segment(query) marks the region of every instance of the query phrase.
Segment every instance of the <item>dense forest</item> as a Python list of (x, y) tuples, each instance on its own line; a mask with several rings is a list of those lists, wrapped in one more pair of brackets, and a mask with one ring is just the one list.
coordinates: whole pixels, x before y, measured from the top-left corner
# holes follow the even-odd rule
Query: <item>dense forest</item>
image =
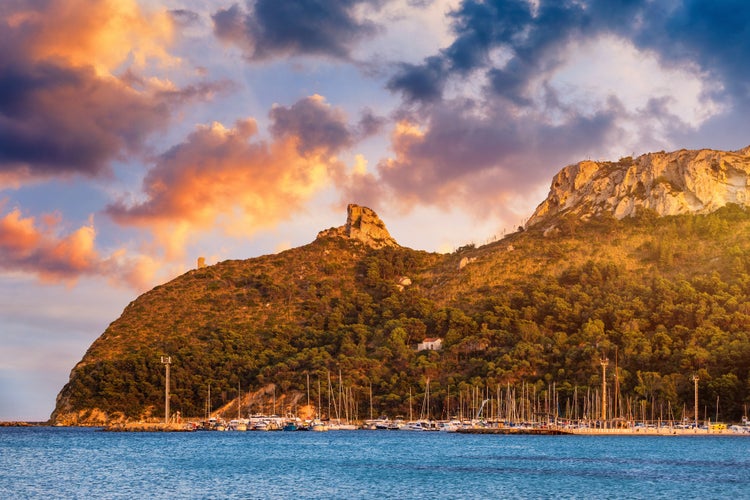
[[(735, 205), (709, 215), (657, 217), (651, 212), (620, 221), (604, 216), (585, 221), (571, 218), (517, 232), (480, 247), (469, 244), (446, 256), (397, 247), (374, 250), (355, 240), (325, 236), (306, 246), (273, 255), (240, 261), (228, 261), (192, 271), (141, 296), (93, 344), (61, 392), (52, 419), (60, 421), (74, 414), (84, 421), (94, 408), (113, 418), (163, 414), (164, 369), (159, 356), (171, 355), (171, 407), (186, 416), (204, 416), (210, 384), (212, 408), (218, 408), (244, 392), (247, 411), (255, 412), (288, 411), (310, 399), (325, 414), (335, 411), (359, 418), (385, 414), (392, 416), (429, 411), (432, 417), (475, 413), (483, 397), (525, 399), (534, 409), (566, 416), (580, 415), (602, 385), (601, 359), (608, 358), (607, 382), (611, 417), (693, 418), (693, 376), (698, 375), (700, 418), (738, 421), (750, 399), (750, 212)], [(417, 352), (415, 345), (427, 337), (443, 338), (442, 350)]]

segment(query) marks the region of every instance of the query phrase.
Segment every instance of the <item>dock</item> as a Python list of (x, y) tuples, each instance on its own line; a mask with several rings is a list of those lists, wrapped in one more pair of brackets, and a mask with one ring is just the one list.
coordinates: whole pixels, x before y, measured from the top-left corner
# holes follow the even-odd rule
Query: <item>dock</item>
[(112, 424), (103, 428), (104, 431), (111, 432), (188, 432), (193, 430), (183, 423), (171, 423), (167, 424), (161, 423), (154, 423), (132, 422), (130, 423), (124, 423)]
[(535, 428), (513, 427), (499, 427), (497, 428), (463, 428), (456, 430), (457, 433), (466, 434), (488, 434), (511, 435), (568, 435), (572, 433), (560, 429), (546, 428)]

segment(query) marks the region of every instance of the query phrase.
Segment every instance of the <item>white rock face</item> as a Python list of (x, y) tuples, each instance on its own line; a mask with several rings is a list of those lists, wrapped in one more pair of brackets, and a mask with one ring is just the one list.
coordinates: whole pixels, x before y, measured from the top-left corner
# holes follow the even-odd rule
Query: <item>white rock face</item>
[(547, 199), (539, 205), (527, 224), (528, 228), (558, 215), (569, 213), (585, 218), (608, 211), (618, 219), (636, 215), (640, 209), (654, 210), (659, 216), (710, 213), (730, 203), (746, 206), (750, 205), (750, 146), (741, 150), (732, 152), (708, 150), (682, 150), (670, 153), (649, 153), (634, 159), (624, 158), (617, 162), (601, 162), (585, 161), (565, 167), (554, 177)]

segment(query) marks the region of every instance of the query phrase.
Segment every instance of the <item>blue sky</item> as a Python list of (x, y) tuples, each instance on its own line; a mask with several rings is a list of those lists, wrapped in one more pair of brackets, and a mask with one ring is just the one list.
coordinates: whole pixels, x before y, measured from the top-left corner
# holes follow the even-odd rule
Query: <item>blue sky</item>
[(88, 347), (137, 295), (192, 268), (200, 255), (210, 263), (271, 253), (313, 241), (319, 230), (344, 224), (347, 202), (373, 207), (402, 246), (445, 253), (469, 242), (481, 244), (523, 223), (546, 195), (552, 176), (563, 166), (585, 159), (613, 159), (649, 151), (705, 148), (735, 150), (750, 145), (750, 65), (750, 5), (743, 1), (651, 0), (337, 0), (249, 0), (11, 0), (0, 3), (0, 375), (0, 420), (47, 420), (57, 394)]

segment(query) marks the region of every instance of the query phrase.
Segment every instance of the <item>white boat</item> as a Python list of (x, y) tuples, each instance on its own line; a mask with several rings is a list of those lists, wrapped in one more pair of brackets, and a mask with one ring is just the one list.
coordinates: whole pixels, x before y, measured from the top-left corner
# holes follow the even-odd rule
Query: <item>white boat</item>
[(404, 428), (403, 426), (403, 430), (410, 431), (415, 431), (419, 432), (424, 431), (426, 430), (422, 422), (420, 421), (411, 421), (413, 422), (408, 422)]
[(441, 422), (439, 425), (439, 431), (444, 432), (456, 432), (462, 427), (462, 423), (458, 420), (452, 420), (447, 422)]
[(234, 419), (229, 422), (229, 427), (228, 425), (229, 430), (236, 431), (240, 431), (242, 432), (247, 431), (248, 428), (247, 421), (243, 419)]
[(329, 430), (328, 426), (324, 424), (321, 420), (315, 419), (317, 420), (313, 420), (312, 425), (311, 423), (310, 429), (315, 432), (326, 432)]

